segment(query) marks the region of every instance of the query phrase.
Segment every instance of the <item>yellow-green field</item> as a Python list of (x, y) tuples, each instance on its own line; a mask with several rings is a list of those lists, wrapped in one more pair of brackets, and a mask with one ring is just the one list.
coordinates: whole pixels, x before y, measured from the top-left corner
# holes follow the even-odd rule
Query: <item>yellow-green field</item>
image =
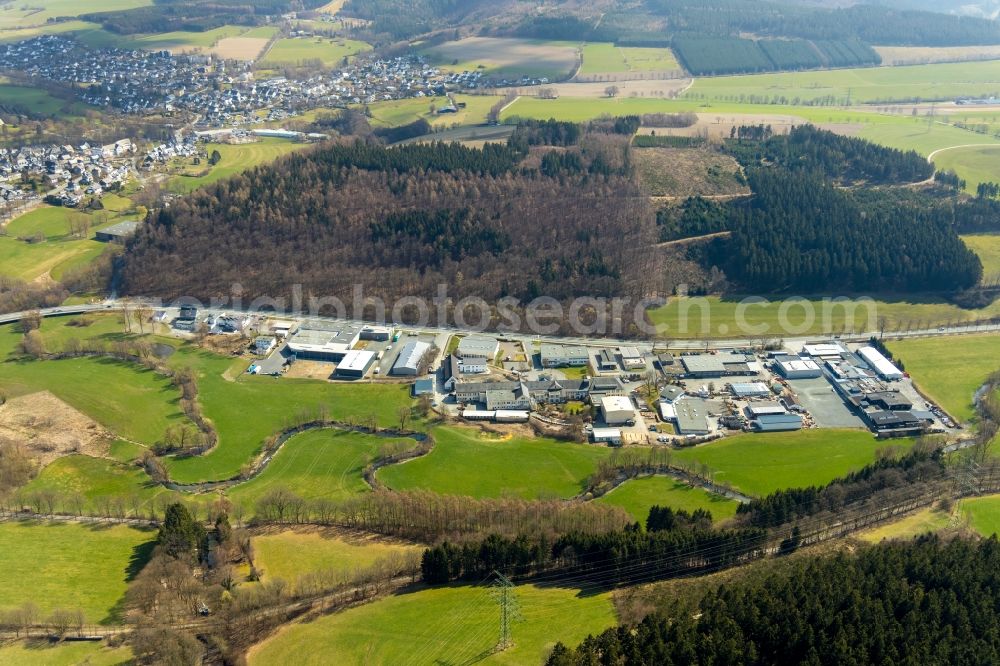
[(523, 619), (512, 625), (513, 647), (503, 652), (488, 654), (497, 642), (497, 606), (485, 587), (450, 586), (397, 595), (309, 622), (288, 625), (249, 652), (248, 662), (255, 666), (289, 663), (298, 665), (355, 664), (542, 664), (556, 642), (572, 645), (615, 624), (616, 620), (609, 593), (583, 594), (574, 589), (520, 585), (514, 589)]
[(51, 522), (7, 522), (0, 525), (0, 608), (9, 609), (28, 601), (33, 601), (44, 615), (58, 608), (83, 610), (87, 623), (102, 623), (120, 622), (123, 618), (120, 605), (129, 579), (142, 567), (149, 556), (155, 539), (155, 532), (120, 525), (110, 526), (89, 526), (75, 523)]
[(604, 74), (658, 72), (673, 72), (682, 69), (669, 48), (619, 47), (610, 43), (588, 43), (583, 48), (583, 63), (577, 75), (584, 78), (589, 75)]
[(152, 0), (99, 0), (99, 2), (81, 2), (77, 0), (32, 0), (28, 2), (7, 2), (0, 9), (0, 30), (4, 30), (43, 25), (49, 20), (61, 17), (72, 17), (95, 11), (107, 12), (124, 10), (151, 5)]
[(960, 509), (962, 515), (976, 532), (986, 537), (993, 535), (1000, 535), (1000, 495), (994, 495), (961, 500)]
[(710, 512), (715, 520), (722, 520), (736, 515), (737, 502), (683, 483), (672, 478), (660, 476), (654, 476), (629, 480), (600, 498), (599, 502), (622, 507), (638, 522), (644, 523), (651, 507), (655, 505), (681, 509), (691, 512), (698, 509), (704, 509)]
[(324, 67), (339, 66), (345, 58), (371, 50), (371, 45), (365, 42), (348, 39), (332, 39), (321, 37), (297, 37), (281, 39), (275, 42), (260, 63), (261, 67), (279, 67), (283, 65), (300, 65), (318, 61)]
[[(985, 182), (1000, 182), (1000, 145), (980, 145), (974, 146), (960, 147), (942, 151), (936, 154), (933, 159), (935, 167), (940, 170), (952, 170), (959, 174), (966, 182), (966, 190), (974, 193), (979, 184)], [(970, 138), (969, 143), (978, 143), (981, 141)]]
[(368, 105), (373, 126), (397, 126), (407, 124), (422, 118), (426, 120), (433, 126), (442, 128), (457, 124), (461, 125), (482, 124), (486, 122), (488, 112), (501, 98), (488, 95), (475, 96), (471, 95), (454, 95), (456, 102), (465, 103), (467, 107), (459, 109), (457, 113), (439, 115), (430, 111), (432, 104), (436, 109), (445, 106), (448, 101), (444, 98), (412, 98), (388, 101)]
[(877, 543), (887, 539), (907, 539), (930, 532), (936, 532), (948, 526), (951, 517), (946, 513), (934, 508), (926, 508), (915, 512), (899, 520), (859, 533), (856, 537), (870, 543)]
[(170, 178), (167, 185), (170, 190), (185, 193), (263, 164), (269, 163), (284, 155), (297, 150), (308, 148), (310, 144), (300, 143), (283, 139), (267, 137), (253, 143), (243, 144), (206, 144), (205, 148), (209, 156), (217, 149), (222, 159), (215, 166), (209, 166), (203, 157), (200, 165), (192, 165), (190, 159), (186, 160), (178, 173)]
[(132, 652), (128, 647), (113, 648), (105, 647), (102, 643), (86, 642), (62, 642), (53, 644), (46, 640), (32, 640), (18, 641), (10, 644), (0, 645), (0, 663), (15, 666), (122, 666), (132, 663)]
[(854, 298), (845, 303), (821, 299), (795, 300), (791, 299), (751, 300), (739, 296), (729, 297), (708, 296), (704, 297), (672, 298), (665, 306), (647, 311), (649, 318), (664, 337), (682, 339), (767, 337), (787, 337), (791, 335), (805, 335), (876, 332), (884, 328), (886, 335), (896, 331), (932, 328), (950, 323), (980, 320), (1000, 314), (1000, 300), (981, 310), (965, 310), (934, 296), (922, 299), (908, 297), (890, 301)]
[(985, 283), (991, 283), (1000, 278), (1000, 234), (962, 235), (963, 242), (978, 255), (983, 265), (983, 278)]
[(346, 537), (322, 531), (302, 529), (281, 531), (276, 533), (253, 536), (254, 562), (264, 581), (281, 579), (294, 587), (296, 580), (304, 574), (322, 571), (334, 571), (347, 573), (370, 566), (380, 559), (396, 555), (419, 554), (424, 550), (422, 546), (377, 539), (372, 537)]
[(954, 337), (910, 339), (889, 342), (888, 346), (895, 356), (901, 360), (919, 388), (937, 402), (950, 414), (961, 421), (969, 421), (973, 416), (973, 395), (990, 374), (1000, 369), (1000, 333)]
[(874, 103), (896, 101), (916, 101), (949, 100), (964, 96), (987, 97), (1000, 94), (1000, 61), (935, 64), (893, 67), (877, 67), (698, 78), (687, 94), (692, 99), (722, 99), (737, 101), (751, 97), (782, 98), (789, 103), (812, 101), (830, 98), (837, 104), (843, 104), (849, 99), (851, 103)]

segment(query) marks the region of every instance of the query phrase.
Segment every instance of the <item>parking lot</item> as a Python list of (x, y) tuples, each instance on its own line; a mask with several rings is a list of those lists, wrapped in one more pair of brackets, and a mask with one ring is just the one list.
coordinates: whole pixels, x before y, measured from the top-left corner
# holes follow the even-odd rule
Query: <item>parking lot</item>
[(804, 408), (810, 413), (818, 427), (824, 428), (866, 428), (865, 424), (858, 416), (851, 412), (841, 397), (825, 377), (820, 378), (788, 380), (787, 384), (799, 400)]

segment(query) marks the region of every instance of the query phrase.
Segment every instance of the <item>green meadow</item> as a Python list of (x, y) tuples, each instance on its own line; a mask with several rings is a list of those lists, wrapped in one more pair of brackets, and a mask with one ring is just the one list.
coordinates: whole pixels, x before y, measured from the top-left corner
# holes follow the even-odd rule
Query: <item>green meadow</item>
[(596, 469), (598, 461), (610, 455), (611, 449), (590, 445), (575, 444), (547, 439), (514, 437), (506, 438), (483, 435), (475, 428), (441, 427), (433, 431), (436, 443), (430, 454), (408, 462), (379, 469), (378, 479), (394, 490), (428, 490), (447, 495), (463, 495), (479, 498), (512, 496), (524, 498), (569, 498), (582, 491), (586, 480)]
[(58, 608), (82, 610), (88, 623), (120, 623), (123, 619), (120, 604), (125, 593), (128, 580), (141, 569), (150, 554), (155, 538), (155, 531), (123, 526), (92, 526), (74, 523), (52, 522), (0, 522), (0, 568), (4, 573), (0, 578), (0, 608), (12, 608), (28, 601), (33, 601), (44, 615)]
[(371, 45), (362, 41), (347, 39), (332, 39), (320, 37), (297, 37), (280, 39), (273, 45), (259, 64), (262, 67), (279, 67), (283, 65), (299, 65), (311, 61), (318, 61), (325, 67), (331, 67), (338, 66), (346, 58), (371, 50)]
[(737, 502), (664, 476), (651, 476), (629, 480), (600, 498), (599, 502), (622, 507), (638, 522), (644, 523), (652, 506), (665, 506), (690, 512), (700, 509), (708, 510), (717, 522), (736, 515)]
[(959, 421), (968, 421), (974, 417), (973, 396), (989, 375), (1000, 369), (1000, 333), (954, 337), (925, 338), (890, 341), (887, 345), (896, 358), (900, 359), (918, 387)]
[[(966, 190), (974, 194), (978, 185), (985, 182), (1000, 182), (1000, 144), (961, 147), (943, 151), (934, 156), (935, 167), (940, 170), (953, 170), (966, 180)], [(995, 141), (992, 137), (983, 138), (982, 143)], [(969, 143), (980, 143), (970, 137)]]
[(590, 75), (601, 74), (659, 72), (681, 70), (680, 66), (670, 49), (666, 48), (620, 47), (610, 43), (588, 43), (583, 48), (583, 62), (578, 74), (583, 77)]
[(962, 236), (963, 242), (978, 255), (983, 265), (983, 273), (984, 281), (991, 282), (1000, 278), (1000, 233), (989, 234), (967, 235)]
[(489, 655), (498, 638), (497, 606), (485, 587), (451, 586), (400, 594), (308, 622), (288, 625), (250, 651), (248, 662), (255, 666), (293, 662), (302, 666), (336, 663), (369, 664), (435, 663), (542, 664), (557, 641), (573, 646), (590, 634), (596, 634), (616, 623), (610, 594), (582, 592), (574, 589), (520, 585), (514, 588), (522, 619), (512, 626), (513, 648)]
[[(728, 483), (747, 494), (762, 496), (781, 489), (822, 485), (875, 461), (877, 450), (888, 445), (884, 442), (876, 440), (871, 433), (861, 430), (812, 429), (788, 433), (762, 433), (742, 434), (679, 451), (673, 457), (678, 461), (707, 466), (715, 481)], [(898, 440), (894, 445), (907, 446), (912, 440)]]
[(982, 536), (987, 537), (994, 535), (1000, 535), (1000, 495), (987, 496), (963, 499), (960, 504), (960, 510), (962, 515), (971, 527)]
[(217, 164), (209, 166), (203, 157), (201, 165), (185, 164), (180, 172), (170, 178), (167, 185), (170, 190), (186, 194), (202, 186), (214, 183), (260, 165), (273, 162), (278, 158), (294, 151), (306, 148), (311, 145), (278, 138), (266, 137), (253, 143), (243, 144), (206, 144), (205, 148), (209, 156), (217, 149), (221, 158)]

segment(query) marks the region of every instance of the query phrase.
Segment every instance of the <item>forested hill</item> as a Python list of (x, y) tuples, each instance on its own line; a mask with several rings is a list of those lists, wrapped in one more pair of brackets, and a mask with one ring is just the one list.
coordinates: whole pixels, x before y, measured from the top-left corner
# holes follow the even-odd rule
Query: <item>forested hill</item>
[(260, 296), (287, 297), (292, 285), (302, 285), (305, 295), (334, 296), (350, 304), (353, 284), (362, 285), (366, 294), (381, 297), (391, 304), (403, 296), (433, 296), (442, 283), (456, 299), (470, 294), (491, 301), (508, 295), (526, 301), (543, 294), (560, 300), (579, 295), (628, 295), (648, 293), (657, 277), (654, 216), (630, 177), (627, 136), (601, 134), (580, 136), (579, 144), (559, 148), (539, 147), (543, 157), (504, 145), (473, 149), (451, 144), (414, 145), (388, 148), (363, 141), (338, 143), (298, 153), (191, 194), (152, 216), (130, 243), (121, 272), (124, 292), (173, 298), (185, 295), (203, 298), (228, 294), (233, 283), (241, 283), (247, 300)]
[(829, 180), (839, 185), (863, 184), (874, 185), (913, 183), (926, 180), (934, 174), (934, 166), (915, 151), (903, 151), (878, 145), (863, 139), (842, 136), (807, 125), (796, 127), (786, 135), (773, 135), (769, 126), (733, 127), (727, 148), (744, 167), (777, 165), (793, 171), (804, 172)]
[(558, 644), (548, 660), (548, 666), (602, 665), (659, 666), (711, 664), (754, 665), (779, 664), (1000, 664), (1000, 596), (1000, 545), (994, 537), (980, 543), (958, 540), (945, 544), (932, 536), (908, 543), (868, 547), (856, 555), (813, 557), (790, 561), (774, 573), (761, 579), (738, 581), (710, 592), (693, 604), (685, 600), (675, 602), (666, 612), (649, 616), (637, 626), (623, 626), (589, 638), (574, 650)]
[(862, 209), (848, 191), (840, 190), (815, 177), (800, 175), (784, 170), (759, 169), (748, 175), (753, 197), (729, 208), (726, 226), (732, 235), (716, 243), (710, 251), (712, 261), (741, 286), (762, 293), (801, 291), (808, 293), (829, 293), (835, 290), (865, 293), (958, 290), (974, 286), (982, 276), (982, 266), (977, 256), (965, 246), (954, 230), (931, 212), (902, 206)]

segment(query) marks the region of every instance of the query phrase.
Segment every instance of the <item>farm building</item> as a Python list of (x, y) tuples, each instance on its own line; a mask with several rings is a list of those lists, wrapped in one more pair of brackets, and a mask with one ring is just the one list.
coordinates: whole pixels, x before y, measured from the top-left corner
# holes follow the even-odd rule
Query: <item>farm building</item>
[(116, 224), (95, 232), (95, 240), (103, 242), (108, 242), (123, 243), (136, 232), (141, 222), (134, 220), (128, 220)]
[(587, 365), (589, 358), (589, 353), (586, 347), (580, 346), (573, 346), (543, 343), (540, 350), (540, 357), (542, 366), (550, 368), (563, 367), (577, 367)]
[(634, 420), (635, 416), (635, 408), (633, 402), (628, 397), (622, 396), (606, 396), (601, 399), (600, 404), (601, 412), (604, 422), (610, 425), (619, 425)]
[(456, 351), (459, 357), (472, 356), (477, 356), (489, 359), (494, 359), (499, 351), (499, 341), (495, 338), (484, 336), (468, 336), (461, 339)]
[(303, 323), (295, 333), (289, 338), (288, 348), (299, 359), (305, 359), (332, 362), (340, 361), (359, 341), (360, 328), (356, 325), (340, 322), (307, 321)]
[(592, 441), (595, 443), (621, 444), (622, 440), (622, 433), (620, 429), (616, 428), (594, 428), (591, 434)]
[(336, 376), (352, 378), (360, 378), (365, 376), (376, 360), (376, 353), (362, 350), (352, 350), (344, 354), (336, 369)]
[(795, 356), (786, 355), (774, 358), (774, 369), (778, 374), (787, 379), (798, 379), (817, 378), (822, 376), (822, 370), (816, 362), (810, 359), (805, 359)]
[(730, 384), (730, 389), (734, 396), (738, 398), (765, 397), (772, 395), (771, 391), (767, 384), (760, 382), (752, 382), (750, 383), (734, 383)]
[(433, 395), (434, 391), (434, 380), (431, 378), (423, 378), (417, 380), (413, 385), (411, 390), (413, 397), (418, 397), (424, 395)]
[(752, 357), (744, 354), (726, 353), (719, 353), (715, 354), (698, 354), (683, 356), (681, 361), (688, 376), (699, 378), (708, 378), (739, 375), (754, 375), (760, 373), (760, 366)]
[(622, 364), (625, 369), (631, 370), (644, 368), (646, 364), (643, 354), (635, 347), (619, 347), (619, 353), (622, 360)]
[(414, 376), (418, 374), (421, 361), (430, 348), (430, 344), (417, 340), (410, 340), (403, 347), (390, 371), (390, 374), (400, 376)]
[(903, 378), (903, 373), (878, 350), (869, 346), (859, 348), (858, 354), (864, 361), (878, 376), (887, 381), (898, 380)]
[(803, 426), (803, 421), (801, 416), (794, 414), (783, 413), (781, 414), (764, 414), (751, 421), (751, 428), (756, 431), (763, 432), (774, 432), (800, 430)]

